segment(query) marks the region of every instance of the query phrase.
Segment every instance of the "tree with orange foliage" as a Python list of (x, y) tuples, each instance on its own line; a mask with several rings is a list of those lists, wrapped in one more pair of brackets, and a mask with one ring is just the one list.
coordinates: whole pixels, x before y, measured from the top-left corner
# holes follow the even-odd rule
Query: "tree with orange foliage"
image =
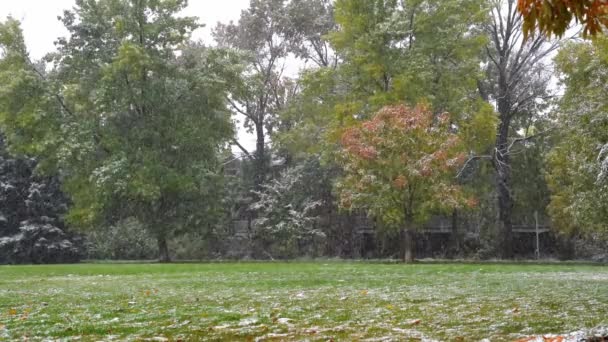
[(337, 185), (341, 207), (347, 209), (363, 209), (370, 215), (380, 219), (390, 227), (400, 227), (401, 241), (401, 257), (405, 263), (414, 261), (413, 235), (415, 229), (433, 213), (445, 210), (476, 205), (475, 200), (466, 196), (461, 187), (454, 183), (456, 171), (464, 163), (465, 157), (462, 141), (452, 130), (447, 112), (436, 117), (424, 104), (412, 108), (402, 105), (386, 106), (375, 114), (373, 118), (348, 129), (343, 134), (341, 140), (342, 147), (341, 160), (344, 171), (344, 175)]
[(573, 18), (583, 26), (583, 36), (593, 36), (605, 30), (608, 26), (608, 1), (604, 0), (518, 0), (518, 8), (524, 19), (524, 33), (526, 37), (534, 34), (537, 27), (542, 34), (549, 36), (553, 35), (562, 36), (565, 32)]

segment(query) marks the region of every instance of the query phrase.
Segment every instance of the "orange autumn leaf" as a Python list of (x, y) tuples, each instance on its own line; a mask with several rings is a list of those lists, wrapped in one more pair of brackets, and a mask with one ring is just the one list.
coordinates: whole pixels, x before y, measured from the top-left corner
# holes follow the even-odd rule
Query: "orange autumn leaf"
[(406, 177), (402, 175), (398, 175), (393, 182), (393, 184), (396, 188), (400, 189), (404, 189), (406, 187), (407, 183)]
[(543, 336), (543, 341), (546, 342), (563, 342), (565, 338), (562, 336), (551, 337), (547, 337)]
[[(344, 131), (341, 138), (342, 151), (340, 161), (345, 171), (338, 185), (340, 207), (346, 209), (360, 209), (367, 210), (369, 215), (385, 220), (388, 225), (401, 224), (405, 217), (424, 216), (421, 211), (470, 207), (474, 203), (468, 202), (461, 185), (452, 183), (459, 168), (464, 164), (466, 157), (462, 140), (451, 127), (448, 114), (436, 115), (424, 105), (419, 105), (413, 108), (405, 105), (394, 105), (382, 108), (370, 119), (353, 126)], [(417, 192), (415, 201), (408, 201), (409, 192)]]
[(524, 33), (526, 37), (533, 36), (537, 29), (543, 34), (550, 36), (553, 34), (561, 36), (565, 33), (573, 19), (578, 23), (582, 24), (584, 36), (590, 35), (594, 36), (601, 33), (608, 25), (608, 3), (604, 0), (518, 0), (518, 10), (522, 14), (524, 21)]

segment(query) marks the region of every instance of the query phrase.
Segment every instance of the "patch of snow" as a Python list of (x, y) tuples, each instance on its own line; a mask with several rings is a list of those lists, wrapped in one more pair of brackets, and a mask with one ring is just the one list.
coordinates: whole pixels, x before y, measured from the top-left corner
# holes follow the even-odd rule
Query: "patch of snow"
[(106, 321), (106, 323), (114, 323), (119, 322), (119, 319), (120, 318), (116, 317), (110, 320)]
[(165, 337), (159, 336), (154, 337), (147, 340), (149, 341), (164, 342), (170, 341), (169, 340), (169, 339)]
[(9, 330), (5, 327), (7, 326), (0, 326), (0, 337), (2, 338), (6, 338), (8, 341), (9, 335)]
[(283, 339), (289, 337), (289, 334), (271, 333), (267, 334), (267, 335), (256, 338), (255, 342), (261, 341), (265, 341), (271, 339)]
[(239, 326), (244, 327), (242, 326), (247, 326), (252, 325), (258, 323), (259, 320), (257, 318), (253, 317), (249, 318), (246, 318), (241, 320), (238, 324)]
[(582, 330), (576, 331), (561, 335), (552, 334), (548, 334), (536, 336), (527, 337), (527, 338), (520, 339), (521, 341), (532, 342), (544, 342), (548, 340), (552, 340), (564, 342), (574, 342), (585, 341), (592, 337), (597, 337), (599, 341), (599, 339), (608, 336), (608, 327), (599, 327), (594, 329), (586, 330)]
[(280, 324), (291, 324), (289, 323), (293, 320), (289, 318), (278, 318), (277, 321)]

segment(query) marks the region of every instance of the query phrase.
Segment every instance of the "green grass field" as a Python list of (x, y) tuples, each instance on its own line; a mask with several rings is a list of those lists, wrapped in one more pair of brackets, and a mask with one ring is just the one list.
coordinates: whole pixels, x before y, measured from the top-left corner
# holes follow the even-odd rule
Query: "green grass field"
[(91, 264), (40, 266), (0, 266), (0, 340), (21, 340), (24, 336), (31, 340), (152, 340), (156, 341), (225, 340), (263, 341), (304, 340), (365, 340), (376, 341), (429, 339), (471, 341), (486, 338), (492, 341), (510, 341), (525, 336), (552, 333), (559, 334), (578, 330), (608, 326), (608, 267), (571, 265), (425, 264), (411, 265), (337, 262), (315, 263), (129, 264)]

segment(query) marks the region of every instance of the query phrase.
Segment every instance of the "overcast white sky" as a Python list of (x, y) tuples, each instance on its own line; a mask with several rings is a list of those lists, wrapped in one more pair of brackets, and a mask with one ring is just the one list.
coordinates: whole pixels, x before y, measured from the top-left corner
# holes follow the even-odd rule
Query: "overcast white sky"
[[(46, 53), (54, 49), (53, 43), (57, 37), (65, 36), (66, 32), (57, 17), (63, 14), (63, 10), (72, 8), (75, 0), (0, 0), (0, 18), (4, 19), (7, 15), (11, 15), (21, 21), (27, 45), (33, 58), (40, 58)], [(184, 11), (184, 15), (200, 17), (200, 22), (207, 26), (195, 33), (195, 37), (203, 39), (207, 43), (211, 43), (210, 30), (218, 21), (225, 22), (238, 20), (241, 10), (248, 6), (249, 0), (190, 0), (188, 8)]]
[[(61, 36), (65, 36), (67, 32), (57, 17), (61, 15), (65, 9), (72, 9), (75, 0), (0, 0), (0, 21), (10, 15), (21, 21), (27, 46), (33, 59), (37, 59), (54, 50), (54, 41)], [(212, 41), (210, 32), (217, 22), (237, 21), (242, 10), (248, 7), (249, 0), (190, 0), (188, 8), (184, 11), (183, 15), (199, 17), (201, 23), (205, 24), (205, 27), (195, 32), (195, 38), (199, 38), (208, 44)], [(244, 146), (251, 150), (255, 149), (255, 137), (239, 129), (239, 139)], [(235, 148), (234, 152), (241, 152)]]

